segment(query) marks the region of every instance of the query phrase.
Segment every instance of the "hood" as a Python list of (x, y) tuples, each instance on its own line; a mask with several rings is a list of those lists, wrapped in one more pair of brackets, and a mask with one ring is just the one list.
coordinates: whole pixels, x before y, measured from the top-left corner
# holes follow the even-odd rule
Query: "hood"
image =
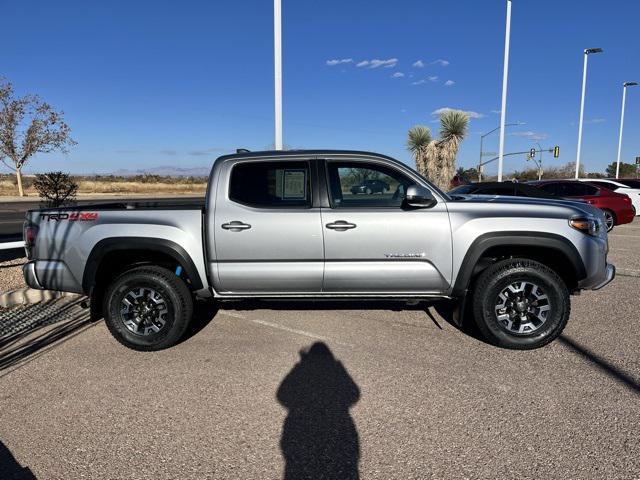
[(513, 205), (550, 207), (559, 206), (573, 209), (595, 217), (602, 217), (602, 212), (597, 208), (583, 201), (557, 199), (550, 199), (526, 197), (487, 195), (476, 195), (470, 194), (460, 195), (456, 194), (451, 196), (455, 203), (459, 202), (467, 204), (482, 204)]

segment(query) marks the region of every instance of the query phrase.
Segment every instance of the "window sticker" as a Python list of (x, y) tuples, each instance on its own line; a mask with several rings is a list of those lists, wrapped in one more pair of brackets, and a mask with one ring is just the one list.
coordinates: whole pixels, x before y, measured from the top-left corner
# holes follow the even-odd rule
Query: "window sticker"
[(291, 170), (287, 169), (284, 171), (283, 192), (282, 199), (306, 199), (306, 170)]

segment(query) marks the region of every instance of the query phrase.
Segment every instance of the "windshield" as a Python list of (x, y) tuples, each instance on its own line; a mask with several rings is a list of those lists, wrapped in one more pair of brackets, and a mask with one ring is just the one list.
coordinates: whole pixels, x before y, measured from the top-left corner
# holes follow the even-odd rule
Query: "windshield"
[(449, 195), (470, 194), (477, 189), (474, 185), (461, 185), (449, 191)]

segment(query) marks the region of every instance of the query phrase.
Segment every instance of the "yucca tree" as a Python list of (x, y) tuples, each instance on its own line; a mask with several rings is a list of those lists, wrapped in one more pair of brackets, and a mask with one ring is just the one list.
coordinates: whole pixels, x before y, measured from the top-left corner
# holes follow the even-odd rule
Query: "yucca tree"
[(417, 171), (422, 175), (426, 177), (427, 170), (426, 161), (426, 151), (428, 146), (432, 140), (430, 129), (428, 127), (421, 125), (416, 125), (410, 129), (408, 133), (407, 146), (408, 150), (412, 153), (415, 161)]
[(464, 112), (456, 110), (445, 111), (441, 116), (440, 140), (441, 162), (441, 180), (439, 184), (440, 188), (448, 191), (450, 182), (454, 175), (457, 155), (461, 143), (467, 135), (469, 120), (469, 116)]
[(440, 131), (440, 138), (431, 142), (426, 149), (426, 173), (426, 177), (440, 188), (445, 191), (449, 189), (451, 180), (455, 172), (455, 163), (460, 144), (467, 134), (469, 120), (469, 116), (464, 112), (456, 110), (447, 110), (441, 114), (440, 119), (441, 126)]

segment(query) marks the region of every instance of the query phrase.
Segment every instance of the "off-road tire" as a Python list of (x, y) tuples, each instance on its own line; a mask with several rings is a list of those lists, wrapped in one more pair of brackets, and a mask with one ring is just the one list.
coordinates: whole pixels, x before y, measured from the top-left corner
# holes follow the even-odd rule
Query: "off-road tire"
[[(507, 259), (496, 263), (484, 270), (476, 280), (473, 295), (473, 312), (475, 321), (480, 331), (486, 340), (492, 344), (503, 348), (524, 350), (539, 348), (549, 343), (559, 336), (565, 327), (570, 315), (570, 303), (569, 292), (565, 283), (555, 271), (536, 261), (525, 259)], [(497, 305), (500, 293), (514, 283), (523, 281), (532, 283), (540, 287), (547, 297), (550, 310), (543, 324), (536, 330), (529, 333), (514, 333), (498, 321)]]
[[(154, 351), (164, 349), (175, 345), (184, 335), (192, 319), (193, 313), (193, 296), (183, 280), (167, 269), (156, 266), (143, 266), (131, 269), (123, 273), (113, 280), (105, 292), (104, 301), (105, 322), (112, 336), (126, 347), (140, 351)], [(144, 335), (139, 335), (131, 331), (125, 324), (121, 312), (123, 299), (127, 293), (137, 288), (151, 288), (162, 296), (167, 307), (166, 322), (159, 332)]]

